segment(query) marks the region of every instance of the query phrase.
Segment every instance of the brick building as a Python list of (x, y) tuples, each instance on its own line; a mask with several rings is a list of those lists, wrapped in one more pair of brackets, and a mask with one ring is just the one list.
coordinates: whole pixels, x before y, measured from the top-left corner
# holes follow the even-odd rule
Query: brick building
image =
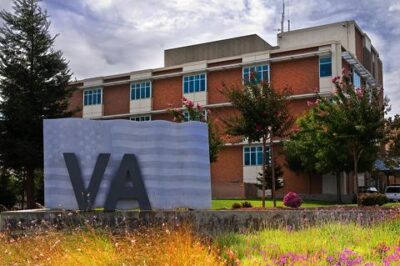
[[(241, 86), (244, 80), (248, 78), (248, 73), (255, 71), (261, 79), (268, 80), (274, 89), (290, 88), (293, 94), (290, 109), (294, 117), (301, 115), (307, 108), (307, 101), (315, 100), (316, 90), (322, 95), (329, 95), (332, 88), (331, 80), (333, 76), (340, 75), (343, 67), (353, 72), (353, 81), (356, 86), (382, 86), (382, 62), (377, 51), (372, 45), (369, 38), (353, 20), (291, 31), (278, 34), (278, 46), (272, 46), (257, 35), (252, 35), (164, 50), (164, 68), (149, 69), (101, 77), (90, 78), (71, 83), (76, 89), (70, 101), (70, 108), (80, 108), (78, 116), (91, 119), (130, 119), (139, 121), (154, 120), (172, 120), (167, 109), (182, 107), (182, 96), (190, 99), (213, 111), (207, 117), (214, 120), (223, 133), (223, 118), (234, 113), (233, 107), (220, 92), (223, 83), (229, 86)], [(227, 143), (219, 155), (219, 161), (211, 165), (212, 191), (214, 198), (254, 197), (254, 184), (261, 165), (260, 154), (262, 150), (259, 144), (238, 143)], [(321, 176), (308, 176), (292, 172), (284, 168), (285, 187), (279, 192), (295, 191), (310, 197), (324, 199), (335, 198), (336, 190), (336, 179), (328, 174)], [(352, 181), (343, 176), (342, 193), (346, 195), (352, 191)], [(278, 155), (278, 163), (284, 164), (284, 155)], [(274, 145), (276, 151), (280, 150), (280, 144), (277, 140)], [(361, 174), (359, 185), (363, 185), (364, 178)]]

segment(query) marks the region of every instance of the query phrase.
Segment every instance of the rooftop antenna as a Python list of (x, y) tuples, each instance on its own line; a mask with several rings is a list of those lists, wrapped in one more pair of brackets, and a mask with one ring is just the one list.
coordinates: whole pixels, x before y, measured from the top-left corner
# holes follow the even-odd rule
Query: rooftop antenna
[(285, 0), (282, 1), (283, 3), (282, 17), (281, 20), (281, 33), (285, 32), (284, 31), (285, 14)]
[(291, 24), (290, 17), (290, 0), (288, 0), (288, 21), (287, 19), (288, 25), (288, 33), (290, 30), (290, 22)]

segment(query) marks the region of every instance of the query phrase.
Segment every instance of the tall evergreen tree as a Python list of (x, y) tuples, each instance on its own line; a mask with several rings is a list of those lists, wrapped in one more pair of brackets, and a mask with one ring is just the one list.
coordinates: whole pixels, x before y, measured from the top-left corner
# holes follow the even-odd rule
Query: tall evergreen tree
[(43, 143), (42, 122), (44, 118), (57, 118), (72, 115), (67, 112), (68, 98), (71, 92), (67, 87), (71, 74), (67, 62), (63, 56), (61, 51), (54, 49), (54, 43), (56, 36), (51, 36), (49, 32), (50, 23), (46, 12), (39, 6), (40, 0), (14, 0), (13, 12), (1, 11), (0, 16), (4, 23), (0, 30), (0, 113), (2, 114), (1, 125), (0, 153), (5, 167), (24, 173), (24, 186), (28, 208), (33, 208), (35, 204), (34, 193), (35, 182), (34, 177), (35, 170), (43, 167)]

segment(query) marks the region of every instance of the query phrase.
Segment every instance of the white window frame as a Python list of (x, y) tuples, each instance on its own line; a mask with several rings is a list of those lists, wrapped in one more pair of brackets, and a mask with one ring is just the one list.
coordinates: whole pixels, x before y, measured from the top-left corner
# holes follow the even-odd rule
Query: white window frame
[[(268, 66), (268, 79), (267, 83), (270, 83), (271, 79), (271, 65), (267, 62), (265, 63), (261, 63), (253, 65), (247, 65), (242, 67), (242, 84), (246, 84), (245, 80), (244, 73), (245, 68), (254, 68), (260, 66)], [(250, 76), (250, 73), (249, 74)]]
[[(263, 152), (263, 150), (262, 145), (245, 145), (247, 146), (243, 146), (242, 150), (243, 158), (243, 167), (255, 167), (262, 166), (262, 162), (261, 160), (261, 164), (251, 164), (251, 161), (249, 165), (246, 165), (245, 160), (245, 149), (247, 148), (251, 149), (252, 147), (256, 147), (256, 162), (257, 160), (257, 148), (261, 148), (262, 154)], [(271, 163), (271, 157), (269, 151), (270, 151), (270, 147), (268, 146), (265, 148), (268, 150), (269, 158), (269, 163)], [(250, 162), (251, 160), (251, 154), (250, 156)], [(262, 157), (263, 159), (263, 154)]]
[[(186, 111), (183, 111), (184, 122), (188, 122), (191, 121), (190, 118), (189, 112), (185, 110)], [(204, 116), (206, 122), (208, 119), (208, 114), (207, 110), (204, 110), (202, 111)]]
[[(129, 120), (133, 121), (140, 122), (152, 121), (151, 115), (138, 115), (134, 116), (131, 116), (130, 115)], [(142, 118), (148, 118), (146, 117), (150, 118), (147, 120), (140, 120)], [(138, 118), (139, 120), (137, 120)]]
[[(188, 94), (204, 92), (207, 92), (208, 90), (208, 85), (207, 72), (196, 72), (198, 73), (194, 73), (183, 75), (182, 78), (182, 91), (183, 95)], [(205, 78), (204, 77), (205, 86), (205, 90), (203, 91), (197, 91), (189, 92), (185, 93), (185, 77), (188, 77), (201, 75), (204, 74)]]
[[(332, 77), (333, 73), (332, 69), (333, 63), (333, 59), (332, 55), (323, 55), (325, 56), (321, 56), (318, 58), (318, 62), (319, 78), (321, 78), (325, 78)], [(321, 75), (321, 59), (325, 59), (326, 58), (330, 58), (331, 60), (330, 64), (331, 66), (331, 75), (327, 76), (323, 76), (323, 77)]]
[[(151, 99), (152, 97), (152, 81), (150, 80), (141, 80), (139, 81), (135, 81), (130, 83), (129, 97), (130, 101), (135, 101), (140, 100)], [(133, 91), (132, 86), (134, 84), (138, 84), (147, 83), (147, 81), (150, 85), (150, 92), (149, 97), (141, 97), (138, 99), (132, 99), (132, 89)], [(140, 91), (141, 93), (141, 90)]]
[[(88, 88), (83, 90), (82, 106), (91, 106), (102, 105), (103, 103), (103, 88), (101, 87), (95, 87), (93, 88)], [(85, 92), (91, 91), (95, 91), (96, 90), (100, 90), (100, 103), (92, 104), (85, 104)]]

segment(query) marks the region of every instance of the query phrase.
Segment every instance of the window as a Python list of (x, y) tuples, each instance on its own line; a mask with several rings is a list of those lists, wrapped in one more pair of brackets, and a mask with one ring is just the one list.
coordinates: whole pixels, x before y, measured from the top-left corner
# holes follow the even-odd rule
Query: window
[[(243, 151), (244, 153), (244, 165), (247, 166), (251, 166), (262, 165), (263, 154), (262, 153), (262, 146), (247, 146), (249, 147), (244, 147)], [(267, 148), (267, 155), (269, 158), (269, 148)]]
[(245, 84), (252, 82), (264, 81), (269, 82), (269, 65), (261, 65), (257, 66), (243, 67), (243, 80)]
[(151, 82), (149, 81), (145, 81), (141, 82), (131, 83), (131, 100), (136, 100), (150, 98), (151, 96)]
[[(190, 115), (188, 111), (183, 111), (184, 120), (185, 122), (192, 121), (190, 117)], [(207, 122), (207, 112), (208, 111), (204, 110), (202, 112), (205, 119)]]
[(354, 70), (353, 71), (353, 82), (354, 88), (361, 88), (362, 84), (360, 75)]
[(206, 91), (206, 74), (205, 73), (201, 74), (188, 76), (184, 76), (183, 81), (183, 87), (184, 93), (191, 93), (195, 92)]
[(135, 121), (140, 121), (138, 122), (143, 121), (149, 121), (151, 120), (151, 116), (147, 115), (149, 116), (138, 116), (130, 117), (130, 120)]
[(320, 65), (320, 77), (325, 77), (332, 76), (332, 61), (331, 57), (322, 57), (319, 59)]
[(98, 105), (102, 104), (102, 90), (101, 88), (98, 88), (94, 89), (90, 89), (84, 90), (84, 104), (85, 106), (90, 105)]

